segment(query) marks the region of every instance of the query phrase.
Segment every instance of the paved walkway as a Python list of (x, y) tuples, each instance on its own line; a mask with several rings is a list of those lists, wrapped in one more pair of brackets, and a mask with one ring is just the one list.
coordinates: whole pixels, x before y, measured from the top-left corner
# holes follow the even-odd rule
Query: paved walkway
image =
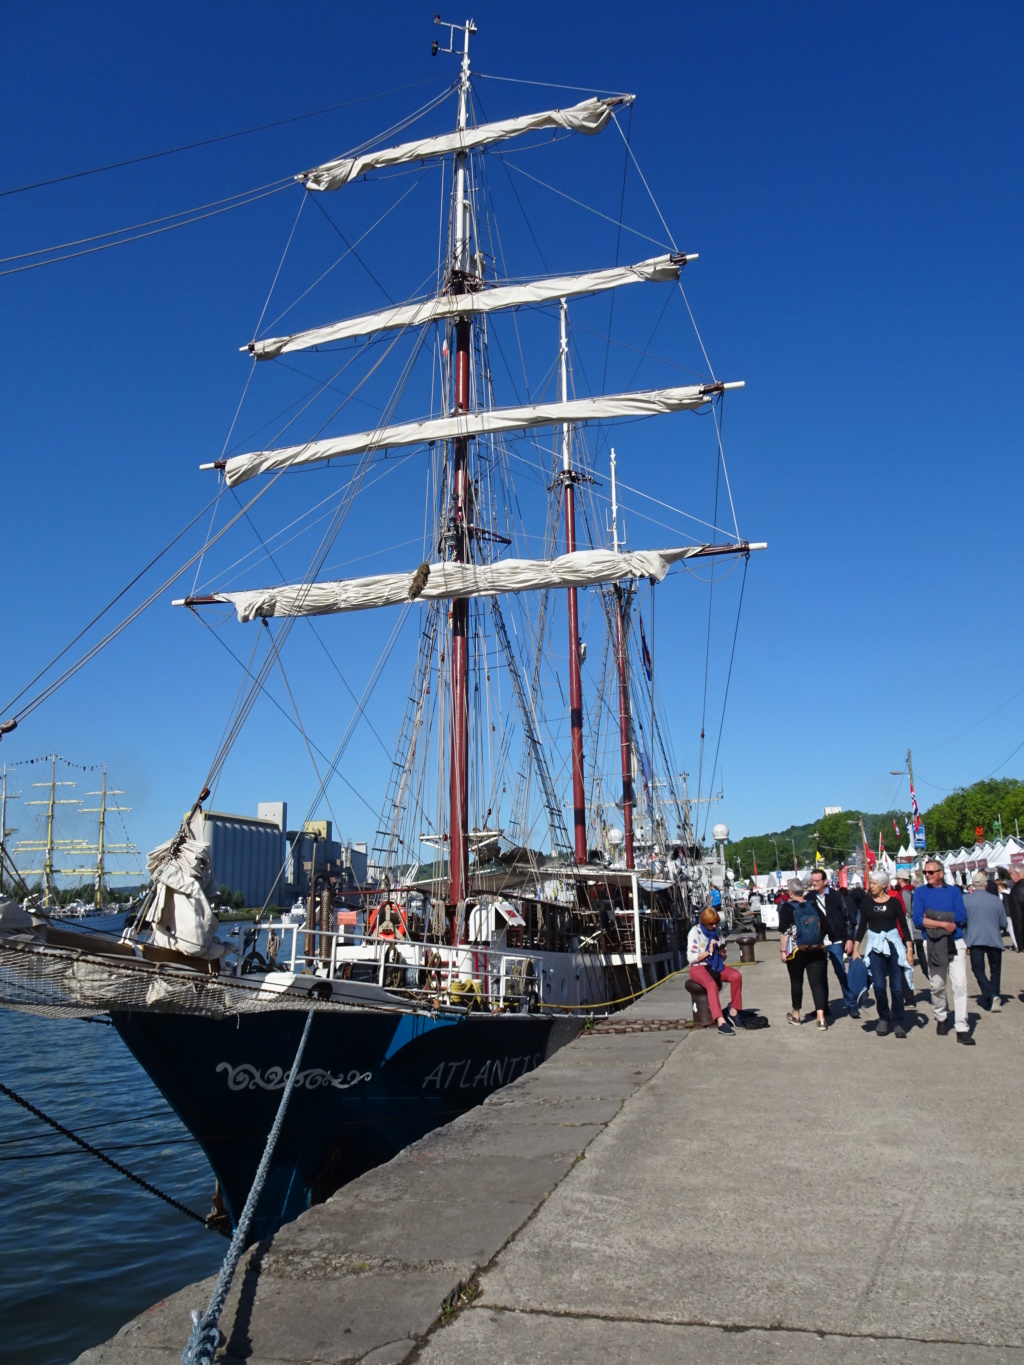
[[(874, 1037), (874, 1009), (857, 1021), (840, 1016), (828, 1033), (786, 1025), (787, 980), (774, 943), (757, 945), (762, 962), (745, 970), (745, 1003), (768, 1014), (773, 1027), (723, 1040), (711, 1031), (645, 1031), (588, 1035), (469, 1115), (363, 1177), (250, 1253), (225, 1312), (223, 1362), (494, 1363), (745, 1362), (1024, 1363), (1021, 1046), (1024, 1042), (1024, 958), (1006, 955), (1003, 984), (1011, 999), (1001, 1015), (982, 1014), (972, 995), (976, 1048), (937, 1036), (926, 1003), (907, 1041)], [(164, 1301), (80, 1360), (91, 1365), (169, 1365), (180, 1360), (192, 1307), (206, 1306), (209, 1281)], [(685, 1021), (690, 1000), (675, 977), (616, 1019)]]

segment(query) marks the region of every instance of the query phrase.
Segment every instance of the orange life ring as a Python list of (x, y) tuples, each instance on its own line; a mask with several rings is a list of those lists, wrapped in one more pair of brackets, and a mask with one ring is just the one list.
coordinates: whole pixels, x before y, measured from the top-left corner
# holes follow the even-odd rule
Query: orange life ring
[(371, 908), (368, 921), (367, 932), (370, 937), (394, 939), (408, 937), (408, 929), (406, 911), (401, 905), (392, 901), (385, 901)]

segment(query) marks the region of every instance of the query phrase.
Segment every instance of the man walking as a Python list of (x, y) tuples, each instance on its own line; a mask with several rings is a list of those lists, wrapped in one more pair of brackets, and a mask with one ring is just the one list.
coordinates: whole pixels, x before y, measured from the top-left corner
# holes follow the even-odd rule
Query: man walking
[[(985, 871), (975, 871), (971, 876), (972, 890), (964, 899), (967, 914), (966, 939), (972, 971), (980, 987), (983, 1008), (997, 1012), (1002, 1009), (1000, 990), (1001, 984), (1002, 932), (1007, 926), (1006, 911), (999, 897), (986, 889), (987, 875)], [(988, 974), (984, 971), (987, 959)]]
[(1012, 927), (1017, 952), (1024, 950), (1024, 866), (1013, 864), (1009, 869), (1009, 874), (1012, 884), (1009, 896), (1007, 911), (1010, 923)]
[(972, 1047), (975, 1041), (970, 1035), (967, 1017), (966, 945), (964, 938), (966, 911), (960, 888), (944, 885), (944, 867), (934, 858), (927, 858), (924, 865), (925, 885), (915, 891), (913, 901), (913, 920), (922, 929), (927, 940), (929, 980), (938, 1035), (946, 1035), (949, 1030), (947, 995), (947, 980), (953, 991), (955, 1031), (958, 1043)]
[(837, 890), (830, 888), (824, 871), (816, 869), (811, 872), (811, 885), (809, 902), (823, 914), (828, 924), (828, 954), (842, 993), (845, 1009), (850, 1017), (859, 1018), (858, 1000), (849, 983), (844, 963), (844, 956), (852, 955), (855, 926), (847, 901)]

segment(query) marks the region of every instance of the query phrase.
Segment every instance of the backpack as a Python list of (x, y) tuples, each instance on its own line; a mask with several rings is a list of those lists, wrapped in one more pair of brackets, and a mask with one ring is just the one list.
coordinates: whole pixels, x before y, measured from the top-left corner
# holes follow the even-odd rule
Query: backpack
[(803, 904), (793, 903), (794, 917), (794, 942), (797, 948), (817, 947), (823, 944), (823, 936), (818, 912), (816, 908)]

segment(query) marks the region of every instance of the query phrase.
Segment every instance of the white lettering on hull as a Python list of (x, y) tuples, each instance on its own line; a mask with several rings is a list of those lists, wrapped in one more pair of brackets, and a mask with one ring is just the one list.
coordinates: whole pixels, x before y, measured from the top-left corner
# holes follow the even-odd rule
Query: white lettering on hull
[[(232, 1091), (254, 1090), (258, 1088), (269, 1091), (283, 1090), (289, 1080), (291, 1072), (275, 1065), (262, 1072), (252, 1064), (244, 1063), (234, 1067), (225, 1061), (216, 1066), (217, 1073), (227, 1072), (227, 1086)], [(363, 1081), (370, 1081), (373, 1072), (362, 1072), (356, 1069), (336, 1076), (324, 1069), (311, 1068), (297, 1073), (294, 1086), (312, 1091), (324, 1087), (342, 1090), (350, 1088)]]
[(505, 1084), (539, 1066), (541, 1061), (540, 1053), (526, 1056), (521, 1055), (488, 1060), (479, 1065), (475, 1072), (471, 1072), (472, 1059), (462, 1059), (452, 1062), (442, 1062), (427, 1074), (422, 1083), (422, 1088), (432, 1087), (437, 1091), (446, 1091), (450, 1089), (472, 1090), (481, 1085), (491, 1089)]

